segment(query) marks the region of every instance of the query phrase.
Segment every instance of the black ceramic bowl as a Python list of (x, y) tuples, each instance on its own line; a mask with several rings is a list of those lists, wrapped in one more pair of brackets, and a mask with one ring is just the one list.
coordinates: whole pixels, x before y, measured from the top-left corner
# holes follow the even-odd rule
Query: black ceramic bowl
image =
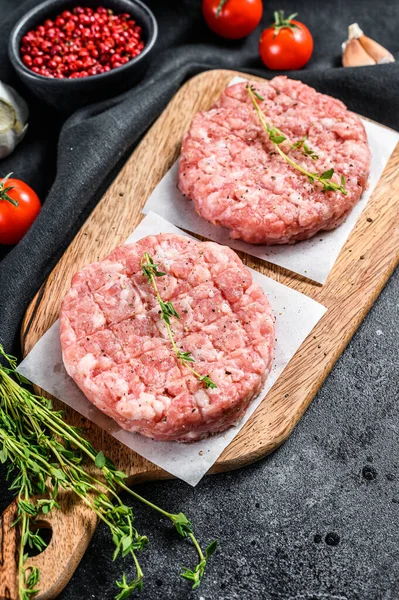
[[(12, 30), (9, 43), (9, 57), (12, 64), (21, 80), (34, 94), (47, 103), (59, 110), (70, 112), (82, 106), (120, 94), (133, 86), (143, 75), (148, 66), (150, 55), (156, 41), (158, 29), (156, 20), (152, 12), (139, 0), (47, 0), (24, 15)], [(132, 17), (142, 28), (142, 35), (145, 46), (141, 54), (122, 66), (103, 74), (74, 79), (55, 79), (36, 74), (26, 67), (21, 60), (20, 53), (21, 39), (28, 31), (35, 28), (41, 24), (48, 18), (53, 18), (65, 10), (69, 10), (77, 5), (95, 8), (101, 6), (112, 9), (116, 13), (129, 13)]]

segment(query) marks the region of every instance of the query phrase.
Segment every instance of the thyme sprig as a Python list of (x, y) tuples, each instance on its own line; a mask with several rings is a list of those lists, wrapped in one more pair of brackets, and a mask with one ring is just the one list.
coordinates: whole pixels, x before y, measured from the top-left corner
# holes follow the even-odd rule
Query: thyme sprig
[(293, 160), (281, 149), (280, 144), (287, 139), (281, 130), (275, 127), (267, 121), (266, 117), (255, 99), (257, 98), (262, 101), (263, 97), (248, 84), (246, 87), (261, 124), (273, 145), (282, 158), (295, 169), (307, 177), (310, 183), (319, 182), (323, 187), (323, 191), (329, 191), (340, 192), (347, 196), (347, 191), (345, 188), (346, 182), (344, 176), (341, 174), (341, 186), (331, 180), (334, 174), (334, 169), (332, 168), (320, 174), (308, 171)]
[(191, 352), (185, 352), (179, 349), (175, 342), (171, 326), (170, 317), (174, 317), (180, 319), (179, 315), (171, 302), (164, 302), (159, 292), (158, 286), (156, 281), (156, 277), (161, 277), (166, 274), (158, 269), (158, 265), (154, 263), (152, 257), (145, 251), (141, 261), (141, 266), (143, 273), (147, 278), (149, 284), (153, 286), (161, 312), (161, 317), (165, 323), (166, 328), (174, 351), (177, 357), (194, 376), (208, 388), (213, 389), (217, 387), (208, 375), (202, 375), (189, 365), (195, 361)]
[[(54, 411), (50, 400), (35, 394), (21, 384), (30, 383), (15, 371), (16, 359), (6, 354), (0, 343), (0, 354), (8, 361), (9, 367), (0, 365), (0, 462), (10, 461), (8, 477), (14, 476), (9, 488), (18, 491), (18, 511), (14, 525), (20, 528), (18, 591), (21, 600), (31, 600), (39, 592), (40, 574), (38, 569), (28, 564), (28, 547), (41, 551), (47, 546), (35, 524), (38, 518), (59, 507), (57, 497), (60, 489), (74, 494), (95, 513), (98, 518), (105, 523), (110, 531), (115, 548), (113, 559), (131, 554), (136, 572), (135, 578), (129, 582), (124, 574), (117, 584), (120, 591), (115, 600), (125, 600), (133, 591), (142, 589), (144, 575), (137, 558), (137, 552), (142, 551), (148, 541), (146, 536), (140, 535), (133, 525), (134, 517), (132, 509), (123, 503), (116, 489), (121, 489), (170, 520), (179, 534), (190, 539), (199, 555), (199, 564), (203, 564), (203, 554), (194, 534), (192, 524), (183, 513), (174, 514), (166, 511), (147, 500), (128, 487), (125, 482), (127, 475), (116, 468), (112, 461), (96, 450), (82, 435), (80, 430), (66, 423), (61, 412)], [(203, 572), (202, 566), (198, 571), (201, 579)]]

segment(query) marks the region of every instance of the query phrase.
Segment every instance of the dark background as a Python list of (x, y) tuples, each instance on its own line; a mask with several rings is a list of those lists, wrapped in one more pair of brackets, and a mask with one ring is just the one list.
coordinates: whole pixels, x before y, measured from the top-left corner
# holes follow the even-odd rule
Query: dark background
[[(396, 272), (288, 442), (272, 456), (245, 470), (204, 479), (195, 489), (176, 481), (140, 486), (140, 491), (172, 512), (182, 510), (195, 522), (198, 535), (204, 543), (218, 536), (221, 545), (196, 596), (189, 591), (188, 583), (179, 579), (179, 565), (192, 566), (195, 553), (149, 510), (137, 506), (137, 529), (150, 537), (151, 544), (141, 557), (146, 579), (141, 598), (217, 600), (253, 599), (280, 600), (395, 600), (399, 597), (398, 548), (399, 519), (398, 386), (399, 377), (397, 324), (399, 315), (399, 279)], [(261, 26), (244, 41), (226, 42), (209, 33), (201, 18), (200, 1), (148, 1), (159, 22), (160, 34), (151, 68), (141, 84), (120, 98), (81, 110), (65, 121), (29, 96), (13, 77), (6, 55), (7, 37), (16, 19), (37, 2), (0, 1), (1, 28), (0, 45), (0, 79), (15, 86), (28, 101), (31, 109), (30, 128), (24, 141), (11, 156), (0, 162), (1, 174), (11, 172), (31, 185), (45, 202), (39, 218), (18, 247), (0, 250), (0, 342), (18, 354), (19, 325), (25, 307), (133, 148), (182, 83), (196, 73), (209, 68), (225, 67), (271, 76), (258, 59), (257, 46)], [(344, 70), (340, 66), (340, 47), (349, 24), (357, 20), (366, 33), (387, 47), (399, 58), (399, 2), (298, 0), (274, 4), (264, 2), (263, 26), (270, 24), (273, 10), (283, 8), (287, 14), (297, 11), (314, 35), (315, 51), (306, 69), (289, 74), (345, 101), (350, 108), (399, 130), (399, 77), (397, 64)], [(130, 564), (111, 563), (112, 545), (104, 528), (100, 527), (77, 573), (61, 597), (65, 600), (80, 598), (112, 599), (115, 591), (113, 582), (125, 568), (129, 575)], [(12, 499), (0, 469), (0, 510)]]

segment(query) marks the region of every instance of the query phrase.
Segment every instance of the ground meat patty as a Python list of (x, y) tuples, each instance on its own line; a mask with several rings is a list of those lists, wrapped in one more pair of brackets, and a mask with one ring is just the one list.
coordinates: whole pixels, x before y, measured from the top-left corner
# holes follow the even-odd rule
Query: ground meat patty
[[(74, 276), (71, 287), (63, 300), (60, 317), (63, 360), (67, 371), (91, 402), (126, 429), (160, 440), (192, 441), (226, 429), (240, 419), (251, 400), (260, 392), (271, 367), (274, 344), (274, 321), (269, 303), (260, 286), (253, 282), (250, 272), (231, 249), (209, 242), (201, 242), (177, 235), (163, 234), (147, 237), (134, 244), (119, 247), (101, 262), (90, 264)], [(191, 353), (195, 360), (192, 366), (202, 375), (208, 374), (218, 387), (209, 389), (188, 371), (173, 351), (153, 289), (142, 272), (140, 264), (144, 252), (148, 252), (165, 276), (156, 278), (162, 300), (172, 302), (180, 317), (170, 319), (178, 349)]]
[[(333, 229), (343, 222), (360, 197), (367, 183), (370, 166), (370, 153), (364, 127), (358, 116), (348, 110), (341, 101), (319, 93), (301, 82), (275, 76), (270, 82), (251, 82), (254, 87), (265, 100), (259, 103), (269, 122), (281, 129), (288, 140), (280, 147), (293, 159), (308, 171), (322, 173), (334, 167), (333, 181), (339, 184), (341, 174), (346, 178), (347, 195), (334, 191), (324, 192), (320, 184), (311, 184), (305, 176), (291, 166), (278, 154), (261, 125), (246, 88), (247, 83), (239, 83), (227, 88), (213, 107), (208, 111), (197, 114), (183, 140), (179, 168), (178, 185), (183, 194), (193, 201), (198, 214), (215, 225), (220, 225), (231, 230), (231, 237), (255, 244), (286, 244), (309, 238), (321, 230)], [(319, 156), (316, 160), (289, 146), (308, 135), (306, 143)]]

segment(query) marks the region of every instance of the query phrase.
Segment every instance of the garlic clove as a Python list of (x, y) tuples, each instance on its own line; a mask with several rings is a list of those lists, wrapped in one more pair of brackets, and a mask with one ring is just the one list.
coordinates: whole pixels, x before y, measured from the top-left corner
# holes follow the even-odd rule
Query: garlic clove
[(376, 61), (369, 55), (363, 47), (358, 39), (349, 39), (346, 43), (343, 52), (342, 59), (342, 63), (344, 67), (354, 67), (371, 65), (375, 65)]
[[(363, 66), (373, 64), (381, 64), (395, 61), (393, 55), (381, 45), (365, 35), (357, 23), (352, 23), (348, 29), (348, 41), (343, 44), (343, 66)], [(360, 43), (364, 51), (372, 60), (372, 62), (368, 61), (364, 55), (362, 60), (362, 54), (359, 50), (358, 44), (352, 42), (356, 42), (356, 41)], [(349, 65), (348, 62), (348, 57), (345, 57), (346, 49), (349, 44), (351, 45), (352, 49), (348, 52), (349, 58)]]
[(9, 155), (23, 138), (27, 129), (27, 122), (29, 111), (26, 103), (12, 87), (0, 82), (0, 159)]
[(382, 64), (386, 63), (395, 62), (395, 59), (391, 53), (378, 43), (363, 34), (359, 39), (360, 43), (369, 55), (375, 60), (377, 64)]

